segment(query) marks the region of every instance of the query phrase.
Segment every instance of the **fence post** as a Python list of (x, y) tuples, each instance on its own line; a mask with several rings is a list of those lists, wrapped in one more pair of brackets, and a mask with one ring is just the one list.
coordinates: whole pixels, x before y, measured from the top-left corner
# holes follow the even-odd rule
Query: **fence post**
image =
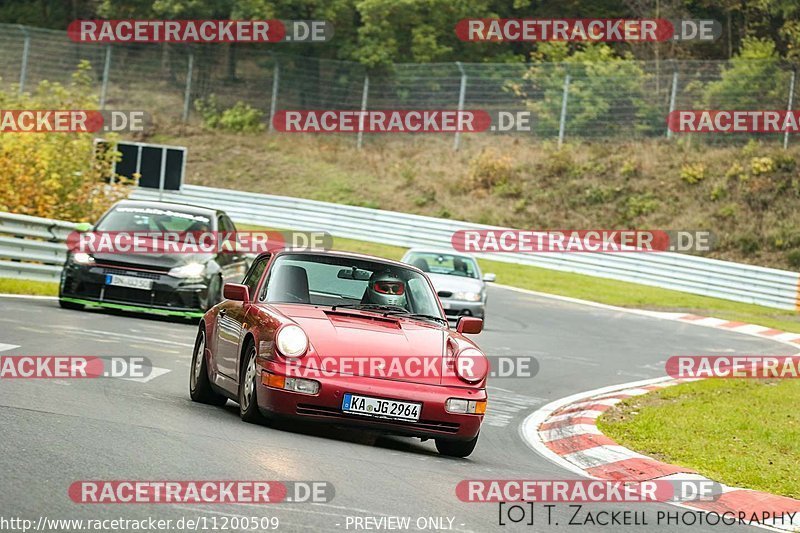
[(667, 129), (666, 136), (668, 139), (672, 137), (672, 132), (669, 126), (669, 119), (670, 115), (675, 109), (676, 96), (677, 92), (678, 78), (678, 72), (676, 68), (673, 73), (671, 91), (670, 96)]
[(103, 110), (105, 106), (107, 95), (111, 57), (111, 45), (107, 45), (106, 49), (102, 83), (100, 101), (100, 109)]
[[(796, 77), (797, 67), (795, 66), (792, 70), (790, 80), (788, 101), (787, 110), (790, 114), (792, 111)], [(784, 133), (783, 148), (784, 150), (788, 148), (789, 134), (788, 128)]]
[(24, 41), (19, 84), (19, 94), (22, 95), (26, 83), (30, 43), (30, 36), (28, 30), (22, 25), (18, 26), (24, 35)]
[(369, 76), (365, 74), (365, 76), (362, 94), (361, 111), (359, 118), (359, 128), (357, 140), (357, 147), (360, 151), (362, 149), (364, 124), (366, 116), (366, 112), (368, 99), (369, 83)]
[(159, 184), (159, 201), (162, 201), (165, 183), (166, 166), (167, 152), (168, 151), (167, 147), (162, 147), (162, 154), (160, 167)]
[(565, 133), (565, 126), (566, 122), (567, 110), (568, 93), (570, 81), (570, 76), (568, 72), (565, 76), (560, 117), (559, 124), (559, 128), (558, 145), (559, 149), (563, 144), (564, 137)]
[(182, 120), (185, 124), (188, 120), (190, 109), (191, 90), (192, 86), (193, 70), (194, 57), (193, 50), (189, 49), (188, 60), (187, 75), (184, 99), (184, 104)]
[(274, 132), (274, 115), (275, 117), (277, 99), (279, 88), (280, 71), (279, 64), (278, 60), (276, 59), (273, 76), (273, 83), (271, 101), (270, 105), (269, 128), (269, 132)]
[[(459, 125), (461, 118), (461, 112), (463, 111), (464, 107), (467, 79), (465, 71), (461, 62), (455, 62), (461, 74), (458, 108)], [(455, 134), (454, 143), (454, 150), (458, 151), (460, 147), (461, 132), (457, 130)]]

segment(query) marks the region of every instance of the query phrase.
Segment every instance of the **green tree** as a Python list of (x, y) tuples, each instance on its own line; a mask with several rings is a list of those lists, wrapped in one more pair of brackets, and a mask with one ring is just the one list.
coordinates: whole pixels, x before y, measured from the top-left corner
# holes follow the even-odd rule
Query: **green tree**
[(729, 66), (723, 68), (719, 80), (706, 84), (702, 102), (708, 109), (735, 109), (774, 108), (779, 109), (785, 107), (788, 90), (789, 73), (783, 70), (773, 42), (769, 40), (749, 37), (744, 39), (740, 53), (730, 60)]
[(631, 134), (631, 124), (637, 124), (637, 133), (651, 134), (662, 130), (663, 116), (659, 117), (659, 108), (647, 97), (650, 92), (651, 76), (645, 72), (640, 62), (633, 61), (629, 54), (616, 55), (608, 45), (602, 43), (579, 47), (572, 54), (566, 42), (541, 43), (538, 50), (532, 57), (533, 64), (525, 75), (526, 84), (510, 86), (516, 93), (526, 98), (528, 107), (534, 112), (537, 131), (542, 135), (549, 136), (558, 131), (565, 76), (570, 75), (567, 111), (568, 132), (574, 132), (580, 135), (594, 135), (609, 136), (618, 133)]

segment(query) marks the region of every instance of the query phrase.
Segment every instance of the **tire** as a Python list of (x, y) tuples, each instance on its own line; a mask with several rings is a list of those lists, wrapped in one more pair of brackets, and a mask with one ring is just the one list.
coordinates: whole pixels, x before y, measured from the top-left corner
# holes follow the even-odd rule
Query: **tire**
[(436, 448), (441, 455), (463, 458), (469, 456), (475, 448), (478, 440), (479, 435), (476, 435), (476, 437), (468, 441), (460, 441), (441, 439), (435, 439)]
[(64, 309), (73, 310), (83, 310), (86, 306), (83, 304), (76, 303), (59, 299), (59, 306)]
[(204, 329), (201, 327), (198, 332), (193, 353), (192, 362), (190, 370), (189, 385), (189, 390), (192, 401), (211, 405), (222, 406), (227, 402), (227, 398), (213, 390), (212, 386), (209, 379), (207, 365), (204, 354), (206, 344), (205, 333)]
[(239, 396), (240, 418), (244, 421), (250, 423), (264, 423), (264, 418), (259, 411), (257, 397), (257, 374), (255, 365), (256, 351), (255, 346), (251, 340), (246, 346), (244, 351), (243, 366), (240, 375), (244, 375), (239, 384)]

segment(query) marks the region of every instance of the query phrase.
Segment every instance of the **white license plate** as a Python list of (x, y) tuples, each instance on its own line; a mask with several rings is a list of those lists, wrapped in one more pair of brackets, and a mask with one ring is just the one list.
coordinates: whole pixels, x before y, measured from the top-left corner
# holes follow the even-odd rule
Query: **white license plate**
[(146, 290), (152, 290), (153, 280), (144, 278), (139, 278), (131, 276), (117, 275), (107, 274), (105, 281), (106, 285), (116, 286)]
[(418, 403), (408, 402), (375, 398), (345, 393), (342, 406), (343, 412), (360, 415), (403, 420), (410, 421), (417, 421), (419, 418), (422, 404)]
[(451, 304), (448, 302), (443, 301), (441, 302), (443, 309), (447, 310), (451, 308)]

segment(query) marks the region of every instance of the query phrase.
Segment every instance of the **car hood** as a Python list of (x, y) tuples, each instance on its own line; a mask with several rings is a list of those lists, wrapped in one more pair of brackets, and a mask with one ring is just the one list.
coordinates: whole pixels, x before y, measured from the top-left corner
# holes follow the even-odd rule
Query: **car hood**
[(483, 281), (478, 279), (445, 274), (427, 273), (437, 293), (442, 291), (451, 292), (471, 292), (480, 293), (483, 289), (484, 285)]
[[(335, 359), (379, 360), (388, 365), (410, 358), (429, 361), (435, 359), (438, 366), (444, 357), (448, 330), (440, 326), (412, 320), (387, 317), (374, 313), (342, 309), (332, 311), (328, 308), (286, 304), (275, 306), (301, 326), (308, 336), (318, 364), (336, 365)], [(441, 372), (432, 378), (416, 376), (392, 375), (391, 379), (419, 382), (441, 382)], [(351, 364), (353, 374), (374, 377), (385, 377), (365, 363), (363, 371), (359, 371)]]

